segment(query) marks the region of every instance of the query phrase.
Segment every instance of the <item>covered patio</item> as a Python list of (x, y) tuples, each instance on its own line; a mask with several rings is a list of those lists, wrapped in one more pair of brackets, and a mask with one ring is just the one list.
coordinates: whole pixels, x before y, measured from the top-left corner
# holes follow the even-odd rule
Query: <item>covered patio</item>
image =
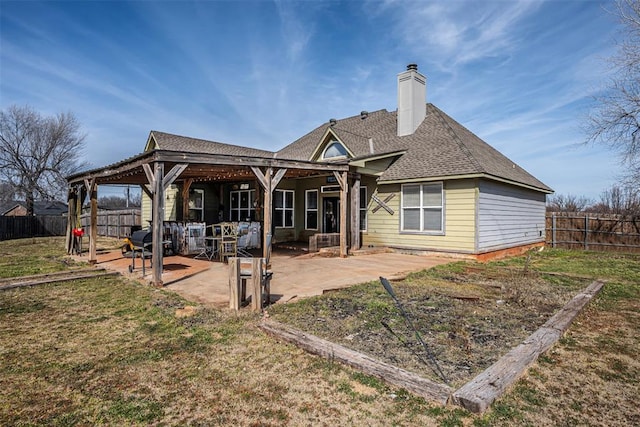
[[(182, 203), (187, 206), (190, 186), (195, 182), (212, 182), (225, 183), (254, 180), (263, 191), (263, 204), (261, 212), (263, 234), (262, 239), (262, 257), (267, 258), (267, 233), (272, 229), (273, 195), (275, 189), (283, 178), (303, 178), (317, 176), (333, 176), (340, 188), (340, 203), (342, 211), (340, 217), (340, 256), (345, 259), (349, 242), (354, 250), (360, 247), (358, 215), (350, 219), (354, 224), (348, 224), (347, 206), (358, 203), (358, 191), (352, 191), (352, 200), (348, 200), (349, 185), (359, 186), (359, 176), (349, 174), (349, 165), (345, 162), (320, 163), (251, 156), (186, 152), (152, 149), (141, 154), (106, 167), (76, 174), (67, 178), (69, 186), (69, 217), (67, 233), (67, 253), (73, 252), (74, 230), (78, 213), (77, 206), (82, 205), (88, 194), (90, 202), (90, 224), (88, 232), (90, 263), (97, 263), (96, 245), (97, 235), (97, 187), (102, 184), (130, 184), (139, 185), (152, 201), (151, 251), (153, 255), (150, 268), (150, 283), (155, 286), (164, 286), (163, 268), (168, 268), (163, 259), (163, 227), (165, 204), (165, 191), (175, 182), (180, 182), (182, 190)], [(280, 259), (273, 257), (272, 268), (276, 277), (282, 269), (278, 264)], [(189, 211), (185, 206), (183, 212)]]
[[(314, 256), (289, 250), (275, 249), (272, 254), (272, 262), (273, 278), (271, 282), (271, 303), (284, 303), (369, 281), (376, 281), (381, 275), (390, 279), (399, 279), (409, 273), (452, 262), (452, 258), (420, 255), (413, 255), (390, 252), (364, 253), (346, 258)], [(166, 288), (192, 301), (228, 308), (230, 298), (228, 264), (182, 256), (165, 257), (164, 269), (161, 278)], [(143, 277), (140, 261), (136, 260), (136, 269), (129, 273), (130, 259), (122, 257), (122, 253), (118, 250), (98, 254), (96, 260), (97, 265), (116, 271), (128, 277), (144, 282), (151, 281), (150, 269)]]

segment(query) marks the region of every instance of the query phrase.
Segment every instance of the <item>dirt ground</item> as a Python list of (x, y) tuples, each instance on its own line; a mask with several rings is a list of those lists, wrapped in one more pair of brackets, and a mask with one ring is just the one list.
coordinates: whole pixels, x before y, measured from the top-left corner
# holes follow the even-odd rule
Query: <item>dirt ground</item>
[(373, 282), (311, 300), (296, 307), (280, 306), (271, 308), (268, 313), (276, 319), (292, 325), (306, 332), (311, 333), (429, 378), (458, 387), (469, 381), (537, 329), (572, 297), (589, 283), (557, 280), (554, 286), (536, 275), (497, 269), (488, 273), (485, 268), (461, 265), (459, 272), (455, 273), (448, 269), (441, 272), (437, 269), (410, 275), (405, 279), (391, 284), (408, 317), (404, 316), (379, 282)]

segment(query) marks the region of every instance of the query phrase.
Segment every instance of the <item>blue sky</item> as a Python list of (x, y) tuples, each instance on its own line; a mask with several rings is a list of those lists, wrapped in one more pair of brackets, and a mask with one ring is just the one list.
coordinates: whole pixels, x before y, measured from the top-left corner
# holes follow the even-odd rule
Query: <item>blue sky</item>
[(361, 110), (396, 109), (396, 75), (414, 62), (427, 77), (427, 99), (561, 194), (583, 195), (595, 199), (614, 182), (621, 171), (613, 154), (601, 148), (581, 145), (585, 137), (580, 129), (593, 97), (606, 81), (608, 70), (605, 59), (614, 53), (617, 21), (605, 10), (614, 8), (611, 1), (363, 1), (331, 2), (237, 1), (37, 2), (0, 0), (0, 108), (27, 104), (46, 115), (69, 110), (77, 115), (87, 136), (83, 158), (96, 168), (142, 152), (150, 129), (276, 151), (329, 119), (357, 115)]

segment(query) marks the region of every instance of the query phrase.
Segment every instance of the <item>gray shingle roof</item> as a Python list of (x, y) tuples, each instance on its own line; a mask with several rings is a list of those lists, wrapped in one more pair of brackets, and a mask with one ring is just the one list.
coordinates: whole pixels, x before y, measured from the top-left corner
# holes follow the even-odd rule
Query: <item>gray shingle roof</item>
[[(398, 137), (396, 129), (396, 112), (381, 110), (368, 114), (367, 118), (362, 119), (360, 115), (339, 120), (330, 128), (356, 157), (361, 157), (390, 152), (405, 151), (405, 153), (380, 176), (379, 182), (479, 174), (506, 180), (545, 191), (552, 191), (550, 188), (513, 162), (433, 105), (428, 103), (426, 117), (416, 131), (410, 135)], [(276, 153), (277, 158), (296, 160), (309, 160), (330, 124), (325, 123)], [(369, 138), (372, 138), (373, 154), (370, 149)]]
[(149, 136), (155, 140), (158, 149), (162, 150), (171, 151), (195, 153), (218, 154), (224, 155), (245, 156), (270, 158), (274, 156), (274, 152), (246, 147), (211, 141), (187, 137), (156, 131), (151, 131)]

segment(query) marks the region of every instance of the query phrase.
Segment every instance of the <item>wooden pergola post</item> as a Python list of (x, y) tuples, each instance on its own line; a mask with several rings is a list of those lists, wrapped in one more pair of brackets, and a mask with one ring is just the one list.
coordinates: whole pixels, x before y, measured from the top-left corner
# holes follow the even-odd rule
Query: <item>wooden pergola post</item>
[(85, 187), (90, 197), (90, 202), (89, 247), (89, 263), (93, 264), (97, 263), (96, 249), (97, 247), (97, 208), (98, 210), (97, 201), (97, 186), (95, 177), (91, 179), (84, 179)]
[(152, 276), (151, 284), (160, 288), (163, 284), (162, 280), (163, 258), (163, 228), (165, 204), (165, 199), (164, 195), (166, 190), (188, 166), (187, 164), (176, 164), (165, 176), (164, 171), (164, 163), (160, 162), (156, 162), (153, 171), (148, 163), (142, 165), (150, 185), (152, 201)]
[(188, 215), (189, 211), (189, 192), (194, 179), (190, 178), (185, 180), (184, 179), (181, 196), (182, 194), (182, 217), (184, 222), (188, 221), (189, 217)]
[(252, 166), (251, 168), (257, 179), (260, 183), (264, 190), (263, 223), (264, 230), (263, 237), (263, 257), (267, 259), (268, 252), (267, 245), (268, 243), (266, 235), (271, 233), (272, 223), (272, 213), (273, 199), (272, 195), (273, 191), (287, 172), (287, 168), (277, 169), (274, 174), (274, 170), (272, 167), (268, 167), (264, 173), (260, 168)]
[(350, 240), (350, 246), (352, 251), (359, 250), (361, 246), (360, 237), (360, 174), (354, 174), (351, 181), (351, 195), (350, 199), (351, 203), (350, 209), (351, 213), (350, 232), (351, 239)]
[(65, 240), (65, 246), (67, 254), (71, 254), (73, 246), (73, 236), (72, 234), (73, 228), (76, 222), (76, 193), (72, 187), (68, 187), (68, 192), (67, 199), (68, 205), (67, 220), (67, 224)]
[(341, 172), (333, 171), (333, 173), (341, 187), (340, 198), (340, 255), (343, 259), (348, 256), (347, 241), (347, 228), (348, 224), (347, 220), (348, 212), (348, 171)]

